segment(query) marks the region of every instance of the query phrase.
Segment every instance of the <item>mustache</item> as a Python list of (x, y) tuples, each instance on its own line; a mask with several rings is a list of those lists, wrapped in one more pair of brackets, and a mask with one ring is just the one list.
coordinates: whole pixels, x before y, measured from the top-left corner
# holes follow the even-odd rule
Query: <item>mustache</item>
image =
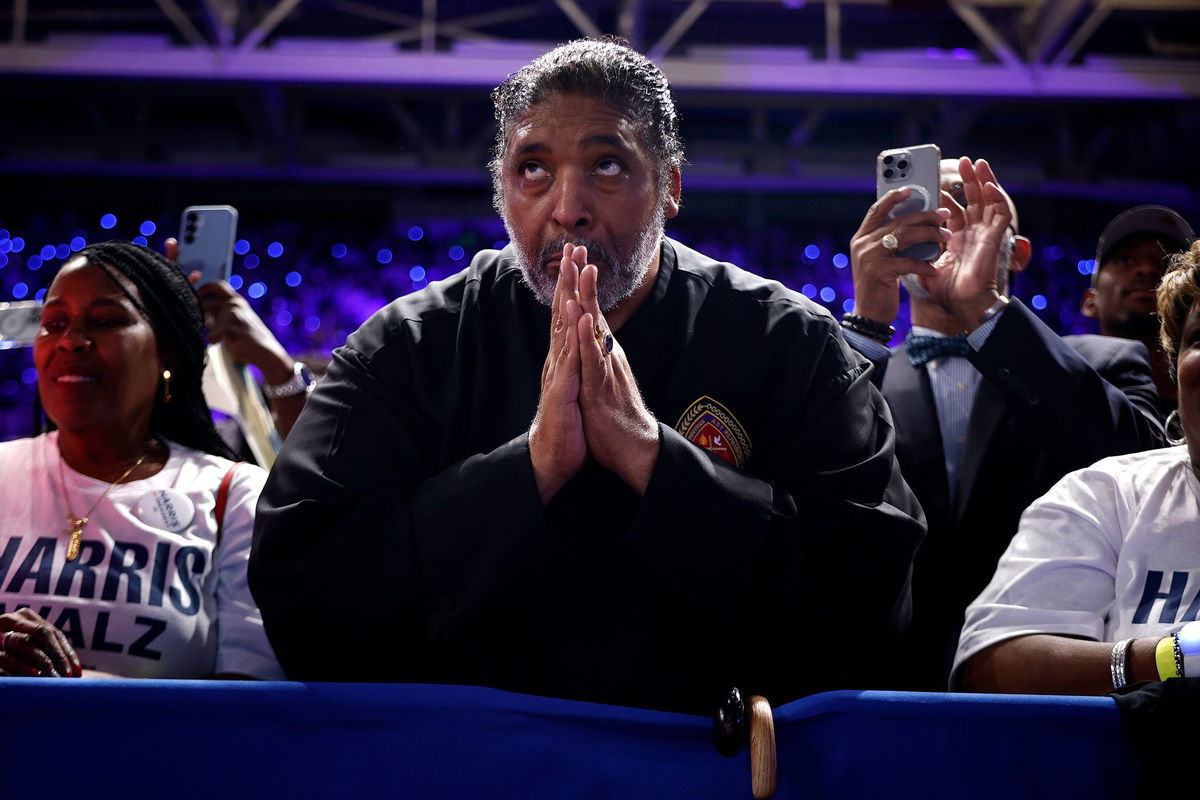
[(565, 245), (569, 243), (578, 246), (586, 247), (588, 252), (588, 263), (602, 262), (612, 266), (615, 262), (612, 256), (604, 246), (585, 237), (572, 237), (560, 236), (547, 242), (542, 248), (541, 259), (542, 263), (561, 257)]

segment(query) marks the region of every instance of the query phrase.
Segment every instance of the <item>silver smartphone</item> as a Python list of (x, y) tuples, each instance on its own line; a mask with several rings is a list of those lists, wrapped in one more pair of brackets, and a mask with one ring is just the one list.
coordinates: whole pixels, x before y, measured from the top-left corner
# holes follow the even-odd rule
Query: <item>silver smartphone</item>
[(186, 275), (198, 270), (201, 276), (197, 285), (201, 286), (219, 280), (228, 280), (232, 272), (233, 251), (237, 230), (238, 212), (234, 207), (227, 205), (212, 206), (192, 206), (185, 208), (181, 217), (178, 262)]
[(20, 301), (16, 302), (0, 302), (0, 350), (10, 349), (32, 345), (40, 328), (42, 305), (35, 301)]
[[(910, 198), (896, 206), (889, 215), (890, 220), (909, 214), (936, 209), (940, 204), (939, 185), (941, 156), (939, 147), (933, 143), (886, 150), (878, 154), (876, 165), (877, 189), (877, 200), (892, 189), (911, 188)], [(928, 261), (937, 259), (942, 249), (938, 242), (921, 242), (897, 251), (896, 256)]]

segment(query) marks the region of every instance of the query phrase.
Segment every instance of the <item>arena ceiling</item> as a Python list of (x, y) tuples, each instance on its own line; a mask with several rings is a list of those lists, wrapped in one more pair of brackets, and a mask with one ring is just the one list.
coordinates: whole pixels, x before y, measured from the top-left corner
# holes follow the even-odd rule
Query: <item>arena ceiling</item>
[(859, 193), (870, 187), (869, 159), (881, 148), (936, 140), (947, 154), (986, 155), (999, 165), (1008, 184), (1026, 194), (1117, 202), (1155, 200), (1197, 210), (1195, 131), (1200, 130), (1200, 0), (948, 0), (772, 0), (542, 0), (538, 2), (255, 0), (12, 0), (0, 14), (0, 171), (30, 178), (76, 175), (280, 181), (351, 185), (485, 187), (483, 167), (493, 134), (488, 91), (510, 72), (553, 45), (582, 35), (621, 34), (661, 64), (677, 93), (689, 155), (688, 189), (770, 195), (790, 192)]

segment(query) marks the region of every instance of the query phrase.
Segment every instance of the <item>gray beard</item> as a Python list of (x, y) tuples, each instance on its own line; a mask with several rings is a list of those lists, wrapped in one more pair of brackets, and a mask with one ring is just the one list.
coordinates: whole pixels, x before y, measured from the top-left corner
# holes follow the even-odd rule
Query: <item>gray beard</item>
[(587, 246), (589, 262), (603, 261), (608, 268), (600, 273), (598, 283), (598, 302), (602, 311), (610, 311), (634, 293), (644, 282), (652, 259), (661, 242), (665, 220), (662, 204), (658, 204), (648, 224), (643, 227), (633, 251), (627, 258), (581, 236), (570, 237), (560, 236), (545, 243), (539, 253), (528, 253), (505, 218), (505, 226), (523, 276), (523, 281), (542, 304), (550, 306), (557, 282), (543, 268), (546, 260), (562, 254), (565, 243)]

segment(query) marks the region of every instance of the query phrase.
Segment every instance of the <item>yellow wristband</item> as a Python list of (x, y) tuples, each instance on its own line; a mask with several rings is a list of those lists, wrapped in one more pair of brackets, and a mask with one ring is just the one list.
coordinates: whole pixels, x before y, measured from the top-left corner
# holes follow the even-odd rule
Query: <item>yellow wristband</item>
[(1164, 680), (1174, 677), (1180, 677), (1176, 667), (1174, 651), (1175, 645), (1173, 635), (1161, 638), (1155, 649), (1155, 658), (1159, 679)]

